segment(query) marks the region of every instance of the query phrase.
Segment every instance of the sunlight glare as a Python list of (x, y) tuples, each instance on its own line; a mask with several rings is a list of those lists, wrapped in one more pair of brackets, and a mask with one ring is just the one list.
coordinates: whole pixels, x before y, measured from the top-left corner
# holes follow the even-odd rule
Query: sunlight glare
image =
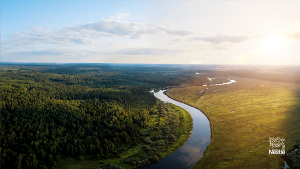
[(282, 37), (278, 35), (272, 35), (270, 36), (265, 39), (264, 48), (265, 48), (265, 52), (269, 53), (270, 52), (274, 52), (278, 51), (282, 49), (284, 45), (284, 41), (283, 37)]
[(289, 52), (288, 47), (289, 42), (287, 38), (286, 38), (284, 34), (270, 34), (260, 40), (259, 38), (253, 49), (252, 53), (254, 54), (258, 54), (259, 55), (255, 55), (250, 58), (249, 57), (248, 63), (251, 59), (251, 62), (259, 64), (272, 65), (281, 64), (285, 61), (284, 57), (285, 58)]

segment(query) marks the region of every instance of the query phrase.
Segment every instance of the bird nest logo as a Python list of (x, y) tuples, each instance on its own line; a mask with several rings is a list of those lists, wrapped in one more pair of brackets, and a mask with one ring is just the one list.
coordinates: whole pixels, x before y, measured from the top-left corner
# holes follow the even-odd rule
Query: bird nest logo
[(269, 137), (270, 146), (269, 153), (270, 154), (285, 154), (285, 144), (282, 142), (286, 140), (283, 137), (282, 139), (278, 137), (277, 138)]

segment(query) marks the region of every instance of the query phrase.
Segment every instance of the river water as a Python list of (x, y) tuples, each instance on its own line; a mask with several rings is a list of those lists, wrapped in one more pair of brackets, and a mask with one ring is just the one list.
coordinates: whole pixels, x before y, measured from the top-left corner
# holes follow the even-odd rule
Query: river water
[(210, 126), (209, 121), (206, 117), (202, 112), (195, 108), (180, 102), (174, 100), (162, 93), (166, 90), (161, 90), (153, 95), (166, 103), (171, 103), (180, 107), (186, 110), (191, 114), (193, 121), (193, 130), (190, 132), (192, 133), (184, 145), (172, 153), (157, 161), (157, 163), (149, 165), (141, 168), (145, 169), (163, 169), (167, 168), (178, 169), (188, 169), (194, 165), (203, 155), (203, 154), (210, 142)]

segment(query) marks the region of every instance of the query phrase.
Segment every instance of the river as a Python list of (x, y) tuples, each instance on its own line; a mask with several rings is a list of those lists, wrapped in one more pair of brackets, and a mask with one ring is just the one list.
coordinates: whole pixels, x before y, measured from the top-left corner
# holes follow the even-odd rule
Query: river
[(163, 93), (166, 90), (161, 90), (153, 95), (166, 103), (171, 103), (180, 107), (186, 110), (191, 114), (193, 121), (193, 129), (189, 138), (185, 143), (185, 144), (178, 149), (172, 153), (157, 161), (157, 163), (149, 165), (141, 168), (145, 169), (161, 169), (165, 168), (180, 169), (188, 169), (194, 165), (203, 155), (203, 154), (210, 142), (210, 126), (209, 121), (205, 115), (202, 112), (195, 108), (180, 102), (174, 100), (170, 98)]

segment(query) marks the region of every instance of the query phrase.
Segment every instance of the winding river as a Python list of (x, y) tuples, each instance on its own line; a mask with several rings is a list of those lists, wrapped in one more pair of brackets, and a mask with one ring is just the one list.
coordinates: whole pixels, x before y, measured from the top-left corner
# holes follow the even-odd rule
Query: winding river
[(180, 102), (174, 100), (170, 98), (163, 93), (166, 90), (161, 90), (153, 95), (166, 103), (171, 103), (180, 107), (188, 111), (191, 115), (193, 119), (193, 129), (189, 138), (185, 143), (185, 144), (178, 149), (172, 153), (159, 160), (156, 164), (151, 164), (141, 168), (146, 169), (160, 169), (164, 168), (181, 169), (187, 169), (191, 167), (202, 157), (204, 152), (206, 148), (210, 142), (210, 126), (209, 121), (206, 117), (202, 112), (195, 108)]
[[(191, 168), (195, 164), (196, 164), (198, 160), (202, 158), (203, 154), (210, 142), (210, 125), (209, 121), (205, 115), (199, 110), (195, 108), (180, 102), (174, 100), (170, 98), (163, 93), (166, 90), (160, 90), (159, 92), (153, 93), (155, 97), (167, 103), (171, 103), (180, 107), (186, 110), (191, 114), (193, 121), (193, 130), (190, 132), (192, 133), (184, 145), (172, 153), (157, 161), (157, 163), (149, 165), (141, 168), (146, 169), (163, 169), (167, 168), (178, 169), (187, 169)], [(224, 83), (220, 84), (211, 84), (214, 85), (225, 85), (233, 83), (237, 81), (228, 79), (229, 82)]]

